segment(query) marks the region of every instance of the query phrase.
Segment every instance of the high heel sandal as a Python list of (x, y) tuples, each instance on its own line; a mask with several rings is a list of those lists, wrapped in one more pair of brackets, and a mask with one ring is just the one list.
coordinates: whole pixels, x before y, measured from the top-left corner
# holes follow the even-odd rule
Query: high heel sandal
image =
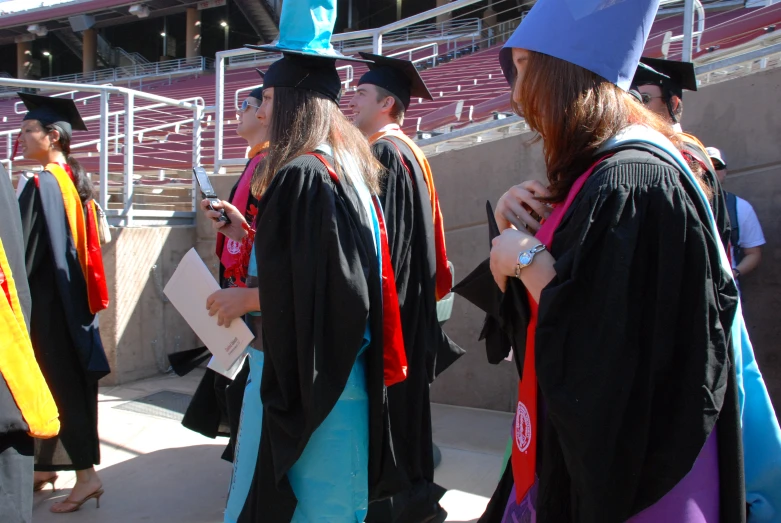
[(57, 490), (55, 484), (59, 476), (55, 474), (55, 475), (43, 480), (35, 481), (33, 485), (33, 492), (37, 492), (43, 490), (46, 484), (51, 484), (53, 492)]
[[(105, 491), (101, 488), (90, 494), (79, 501), (74, 501), (66, 498), (66, 500), (57, 503), (50, 508), (50, 512), (55, 513), (69, 513), (74, 512), (79, 510), (83, 504), (91, 499), (95, 499), (97, 504), (96, 508), (100, 508), (100, 498)], [(66, 504), (72, 506), (72, 508), (65, 510), (55, 510), (54, 506), (58, 505), (62, 505)]]

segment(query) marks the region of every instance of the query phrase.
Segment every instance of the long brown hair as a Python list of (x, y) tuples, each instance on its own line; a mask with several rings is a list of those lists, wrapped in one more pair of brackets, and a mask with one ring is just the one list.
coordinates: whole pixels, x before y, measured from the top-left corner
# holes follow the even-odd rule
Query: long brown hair
[(518, 115), (524, 117), (530, 128), (538, 133), (537, 139), (542, 139), (550, 193), (549, 202), (559, 202), (565, 199), (573, 183), (595, 160), (594, 155), (605, 142), (624, 128), (634, 124), (642, 124), (660, 132), (680, 148), (680, 141), (670, 125), (635, 101), (630, 95), (598, 75), (572, 63), (544, 54), (530, 50), (523, 77), (517, 75), (511, 95), (512, 108)]
[[(258, 197), (268, 188), (277, 172), (288, 163), (297, 157), (313, 151), (320, 145), (326, 143), (330, 145), (336, 158), (352, 157), (369, 189), (377, 192), (379, 185), (379, 177), (382, 167), (374, 157), (366, 140), (357, 128), (349, 122), (334, 102), (313, 91), (282, 87), (274, 87), (273, 104), (269, 133), (270, 146), (268, 155), (253, 178), (252, 185), (253, 194)], [(335, 169), (340, 177), (344, 175), (342, 166), (336, 161)]]

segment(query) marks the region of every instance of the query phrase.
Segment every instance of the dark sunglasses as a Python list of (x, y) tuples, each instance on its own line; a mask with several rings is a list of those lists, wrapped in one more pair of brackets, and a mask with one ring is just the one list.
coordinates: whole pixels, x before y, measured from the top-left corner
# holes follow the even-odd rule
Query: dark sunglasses
[(661, 96), (652, 96), (649, 94), (645, 93), (641, 93), (641, 96), (643, 105), (648, 105), (651, 101), (652, 99), (661, 98), (663, 97)]
[(713, 163), (715, 170), (721, 170), (726, 169), (726, 165), (717, 161), (713, 161)]
[(243, 112), (247, 111), (249, 107), (253, 107), (253, 108), (257, 109), (261, 106), (250, 104), (248, 99), (245, 99), (242, 103), (240, 108), (241, 112)]

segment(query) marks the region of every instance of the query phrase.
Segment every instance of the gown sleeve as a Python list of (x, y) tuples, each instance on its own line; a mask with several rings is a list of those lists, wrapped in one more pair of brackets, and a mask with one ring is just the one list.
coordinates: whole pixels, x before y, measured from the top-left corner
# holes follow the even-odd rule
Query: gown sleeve
[[(544, 435), (543, 473), (555, 474), (556, 465), (545, 466), (547, 458), (560, 448), (558, 460), (564, 467), (571, 483), (572, 505), (585, 521), (621, 521), (660, 499), (691, 469), (722, 408), (729, 370), (728, 346), (721, 320), (714, 274), (720, 270), (716, 241), (698, 216), (701, 211), (672, 167), (649, 164), (635, 170), (617, 165), (594, 174), (579, 194), (556, 233), (552, 246), (556, 276), (541, 294), (536, 339), (537, 372), (550, 430)], [(540, 491), (540, 499), (550, 498), (550, 492)], [(552, 482), (541, 479), (541, 487)]]
[(241, 517), (262, 513), (272, 521), (289, 521), (297, 504), (286, 474), (299, 458), (312, 434), (324, 420), (339, 399), (360, 351), (366, 344), (370, 292), (367, 273), (377, 264), (371, 234), (359, 221), (352, 206), (341, 196), (323, 168), (315, 166), (315, 158), (301, 157), (278, 172), (260, 202), (255, 245), (260, 301), (263, 305), (263, 343), (265, 358), (261, 388), (264, 413), (258, 468), (250, 497)]

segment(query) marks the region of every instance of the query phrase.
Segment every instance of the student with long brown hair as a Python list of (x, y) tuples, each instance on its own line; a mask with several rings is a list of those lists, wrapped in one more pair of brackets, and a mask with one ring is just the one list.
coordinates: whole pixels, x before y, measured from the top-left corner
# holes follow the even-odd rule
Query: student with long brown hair
[[(548, 185), (527, 181), (509, 190), (499, 201), (494, 215), (502, 233), (493, 240), (489, 267), (498, 286), (514, 298), (520, 294), (528, 305), (515, 307), (505, 321), (514, 326), (526, 321), (526, 344), (513, 347), (521, 376), (512, 432), (512, 456), (482, 521), (700, 523), (746, 521), (746, 485), (743, 474), (740, 386), (734, 362), (751, 358), (733, 283), (708, 201), (679, 149), (673, 130), (631, 98), (627, 91), (657, 9), (657, 0), (622, 2), (539, 0), (501, 52), (500, 61), (512, 88), (513, 105), (543, 142)], [(771, 411), (761, 413), (770, 434), (779, 428)], [(765, 477), (762, 492), (768, 495), (776, 485)]]
[[(250, 380), (260, 375), (259, 398), (245, 396), (230, 495), (245, 499), (229, 499), (224, 521), (302, 522), (319, 520), (344, 523), (364, 520), (370, 499), (395, 493), (385, 386), (403, 380), (406, 369), (398, 306), (383, 219), (376, 196), (380, 169), (365, 140), (338, 109), (341, 85), (327, 31), (316, 25), (321, 52), (298, 51), (283, 44), (287, 29), (279, 46), (261, 49), (283, 51), (284, 56), (265, 72), (263, 101), (255, 116), (268, 122), (270, 151), (253, 184), (253, 192), (260, 198), (254, 232), (228, 204), (224, 206), (232, 222), (219, 230), (234, 240), (255, 233), (251, 275), (257, 278), (262, 324), (260, 338), (250, 356)], [(325, 11), (318, 3), (310, 13), (305, 3), (286, 3), (281, 17), (284, 29), (296, 20), (311, 23)], [(260, 446), (248, 444), (247, 430), (260, 432)], [(251, 476), (237, 475), (237, 469), (250, 462)], [(249, 481), (247, 488), (236, 488), (236, 481)]]

